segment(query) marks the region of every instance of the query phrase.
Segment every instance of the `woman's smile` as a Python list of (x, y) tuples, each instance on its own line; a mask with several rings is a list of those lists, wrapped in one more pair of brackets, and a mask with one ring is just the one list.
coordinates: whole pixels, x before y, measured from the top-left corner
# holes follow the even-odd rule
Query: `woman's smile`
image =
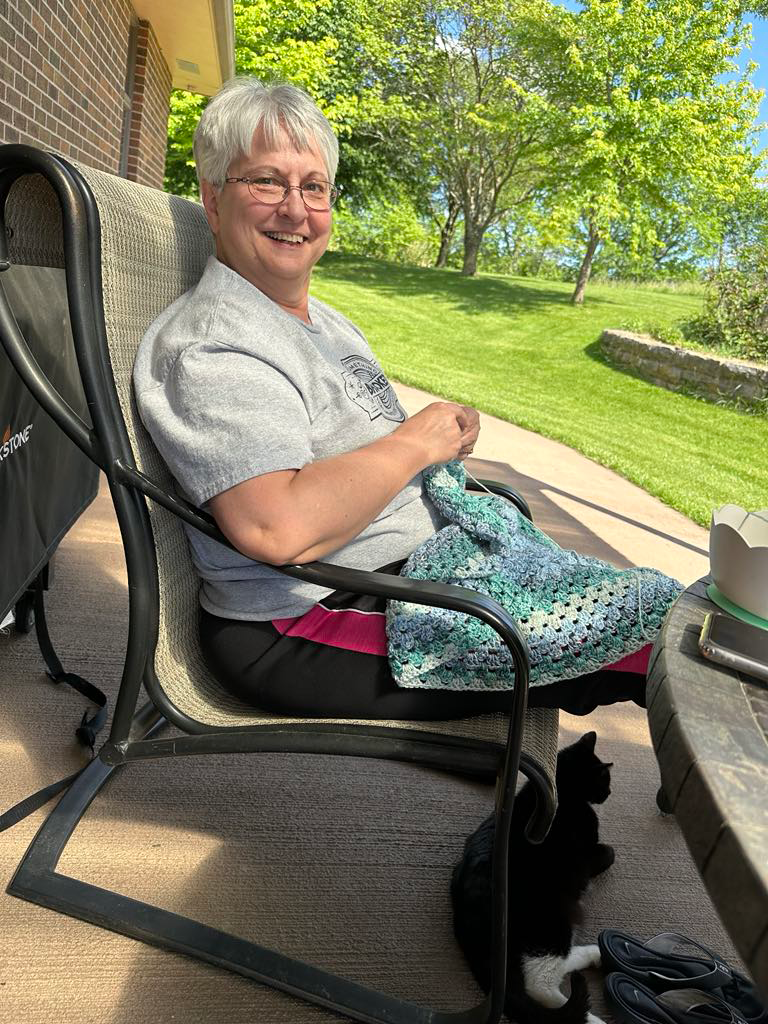
[(291, 246), (297, 246), (303, 243), (305, 240), (304, 236), (279, 232), (264, 232), (265, 235), (274, 241), (283, 244)]

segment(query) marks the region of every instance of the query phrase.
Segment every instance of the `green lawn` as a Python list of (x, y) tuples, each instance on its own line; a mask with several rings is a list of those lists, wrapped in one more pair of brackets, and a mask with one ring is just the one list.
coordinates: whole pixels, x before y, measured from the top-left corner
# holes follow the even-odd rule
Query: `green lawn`
[(570, 286), (564, 283), (486, 275), (468, 280), (456, 272), (414, 268), (330, 253), (320, 262), (313, 280), (313, 293), (346, 314), (363, 329), (387, 373), (399, 381), (466, 404), (563, 442), (619, 473), (704, 526), (708, 526), (712, 509), (730, 501), (751, 509), (768, 507), (768, 420), (659, 388), (605, 364), (596, 344), (603, 329), (633, 319), (666, 323), (699, 310), (701, 296), (630, 287), (590, 285), (583, 309), (569, 305)]

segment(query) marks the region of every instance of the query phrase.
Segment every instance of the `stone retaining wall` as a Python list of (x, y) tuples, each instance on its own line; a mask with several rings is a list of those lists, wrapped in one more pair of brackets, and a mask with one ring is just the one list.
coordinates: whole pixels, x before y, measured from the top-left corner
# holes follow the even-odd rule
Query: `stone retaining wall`
[(604, 330), (600, 343), (603, 354), (613, 364), (633, 371), (648, 381), (671, 390), (685, 390), (711, 400), (737, 400), (747, 406), (759, 408), (768, 413), (768, 367), (741, 360), (723, 358), (658, 342), (646, 336), (618, 330)]

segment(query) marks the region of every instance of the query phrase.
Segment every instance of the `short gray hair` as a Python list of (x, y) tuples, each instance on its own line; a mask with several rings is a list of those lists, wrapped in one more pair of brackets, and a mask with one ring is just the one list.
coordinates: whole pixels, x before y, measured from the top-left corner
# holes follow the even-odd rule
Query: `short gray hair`
[(195, 131), (193, 147), (198, 179), (219, 187), (223, 185), (229, 167), (235, 159), (250, 153), (255, 132), (261, 127), (268, 147), (277, 145), (279, 131), (284, 130), (297, 150), (306, 150), (315, 143), (324, 160), (330, 182), (334, 181), (338, 163), (338, 141), (327, 119), (309, 95), (296, 87), (284, 84), (265, 86), (255, 78), (237, 77), (227, 82), (206, 107)]

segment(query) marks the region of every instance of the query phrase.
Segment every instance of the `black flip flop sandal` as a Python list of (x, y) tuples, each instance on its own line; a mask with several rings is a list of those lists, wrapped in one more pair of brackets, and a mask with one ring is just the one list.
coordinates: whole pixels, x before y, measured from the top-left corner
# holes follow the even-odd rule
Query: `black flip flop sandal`
[(654, 992), (669, 992), (676, 989), (693, 989), (710, 991), (731, 1006), (736, 1014), (746, 1020), (747, 1024), (768, 1024), (768, 1011), (755, 986), (746, 976), (732, 968), (723, 959), (695, 941), (676, 933), (662, 933), (645, 942), (627, 934), (613, 929), (606, 929), (599, 934), (598, 941), (604, 969), (619, 972), (645, 984)]
[(710, 991), (680, 988), (662, 993), (656, 993), (641, 982), (624, 974), (614, 973), (606, 977), (605, 985), (608, 998), (617, 1015), (630, 1024), (748, 1024), (730, 1005)]

